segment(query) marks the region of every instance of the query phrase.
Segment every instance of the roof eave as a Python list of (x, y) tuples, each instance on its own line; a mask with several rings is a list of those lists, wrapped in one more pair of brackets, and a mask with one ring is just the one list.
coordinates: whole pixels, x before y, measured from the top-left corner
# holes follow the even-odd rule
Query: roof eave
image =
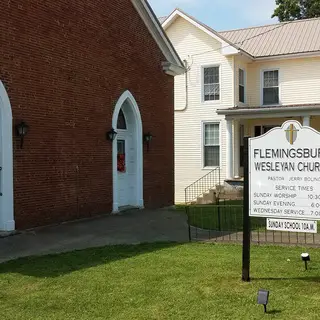
[(161, 25), (148, 2), (145, 0), (130, 0), (144, 22), (150, 33), (158, 45), (161, 50), (167, 61), (181, 68), (184, 68), (184, 65), (171, 42), (168, 38)]
[(177, 65), (166, 61), (167, 62), (162, 62), (162, 66), (165, 73), (169, 75), (174, 76), (180, 75), (185, 73), (186, 71), (184, 67), (181, 67)]
[(284, 106), (274, 107), (262, 107), (258, 109), (249, 107), (244, 109), (218, 109), (217, 112), (218, 115), (232, 116), (243, 115), (257, 115), (262, 114), (279, 113), (283, 113), (301, 111), (307, 112), (310, 111), (310, 112), (315, 111), (320, 111), (320, 105), (318, 104), (313, 104), (315, 105), (302, 106), (282, 107)]
[(320, 56), (320, 51), (312, 51), (308, 52), (290, 53), (288, 53), (270, 56), (255, 57), (254, 60), (256, 61), (275, 60), (285, 59), (300, 58), (312, 57), (316, 57)]

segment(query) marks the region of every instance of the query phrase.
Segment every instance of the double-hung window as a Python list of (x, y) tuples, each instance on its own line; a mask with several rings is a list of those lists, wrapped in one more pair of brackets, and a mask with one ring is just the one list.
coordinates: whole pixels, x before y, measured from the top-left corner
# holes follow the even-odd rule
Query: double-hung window
[(267, 71), (263, 71), (263, 105), (275, 105), (279, 104), (279, 71), (277, 70), (269, 70)]
[(211, 67), (205, 67), (203, 71), (203, 100), (206, 101), (215, 101), (220, 100), (220, 67), (218, 66), (213, 66)]
[(239, 102), (245, 103), (245, 73), (243, 69), (239, 69)]
[(218, 123), (205, 123), (204, 126), (204, 167), (215, 167), (220, 166), (220, 124)]

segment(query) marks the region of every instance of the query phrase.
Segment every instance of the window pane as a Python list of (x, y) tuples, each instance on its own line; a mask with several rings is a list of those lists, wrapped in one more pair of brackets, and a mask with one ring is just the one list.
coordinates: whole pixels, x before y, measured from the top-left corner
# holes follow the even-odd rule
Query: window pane
[(219, 67), (210, 67), (208, 68), (204, 68), (204, 99), (205, 101), (218, 100), (220, 99), (220, 87), (219, 80), (220, 82), (219, 75)]
[(273, 87), (275, 88), (264, 88), (263, 91), (263, 104), (266, 105), (279, 104), (279, 88), (277, 87)]
[(244, 70), (240, 69), (239, 70), (239, 85), (245, 86), (244, 85)]
[(262, 134), (261, 130), (261, 126), (255, 126), (254, 129), (254, 137), (257, 137), (261, 135)]
[(273, 87), (277, 87), (279, 85), (278, 70), (273, 70), (275, 71), (265, 71), (264, 74), (264, 87), (266, 88)]
[(126, 124), (126, 122), (124, 114), (122, 110), (123, 109), (120, 109), (118, 117), (117, 125), (117, 129), (127, 129)]
[(220, 89), (218, 84), (205, 84), (204, 87), (204, 91), (205, 95), (215, 95), (219, 94), (219, 89)]
[(271, 72), (267, 71), (265, 72), (264, 73), (264, 87), (269, 87), (270, 78), (271, 76), (270, 77), (270, 73)]
[(220, 98), (220, 85), (218, 84), (205, 84), (204, 87), (204, 93), (205, 101), (214, 100), (219, 100)]
[(219, 124), (206, 124), (205, 127), (205, 144), (206, 146), (211, 145), (219, 145), (220, 141), (219, 132)]
[(125, 140), (117, 140), (117, 168), (118, 172), (120, 172), (124, 173), (126, 170), (125, 150)]
[(125, 154), (125, 140), (117, 140), (117, 154), (120, 155)]
[(208, 68), (204, 68), (204, 84), (208, 84), (219, 83), (219, 67), (212, 67)]
[(218, 94), (216, 95), (205, 95), (204, 100), (205, 101), (216, 101), (220, 100), (220, 95)]
[(245, 102), (245, 91), (244, 86), (239, 85), (239, 101), (243, 103)]
[(220, 147), (218, 146), (206, 146), (205, 149), (205, 159), (204, 163), (205, 167), (210, 167), (219, 166), (220, 164)]

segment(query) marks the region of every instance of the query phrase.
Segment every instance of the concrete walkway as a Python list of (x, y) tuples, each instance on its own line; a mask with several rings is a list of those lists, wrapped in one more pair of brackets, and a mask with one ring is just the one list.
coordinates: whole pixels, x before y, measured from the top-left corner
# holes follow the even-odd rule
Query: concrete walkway
[(125, 212), (120, 215), (107, 215), (85, 220), (77, 221), (55, 226), (45, 227), (36, 229), (12, 236), (4, 238), (0, 238), (0, 263), (16, 258), (34, 255), (40, 255), (70, 251), (87, 248), (118, 244), (135, 244), (147, 242), (184, 242), (188, 241), (188, 230), (186, 218), (184, 212), (178, 212), (172, 209), (161, 209), (159, 210), (134, 210)]

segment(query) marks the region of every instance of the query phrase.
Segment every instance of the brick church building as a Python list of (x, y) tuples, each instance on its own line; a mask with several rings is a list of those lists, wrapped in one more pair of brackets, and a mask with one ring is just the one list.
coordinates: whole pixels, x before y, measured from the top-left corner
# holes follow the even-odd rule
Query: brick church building
[(184, 72), (183, 64), (166, 36), (148, 3), (144, 0), (42, 0), (0, 1), (0, 231), (10, 231), (87, 217), (105, 213), (118, 212), (127, 207), (160, 207), (173, 204), (174, 192), (174, 76)]

